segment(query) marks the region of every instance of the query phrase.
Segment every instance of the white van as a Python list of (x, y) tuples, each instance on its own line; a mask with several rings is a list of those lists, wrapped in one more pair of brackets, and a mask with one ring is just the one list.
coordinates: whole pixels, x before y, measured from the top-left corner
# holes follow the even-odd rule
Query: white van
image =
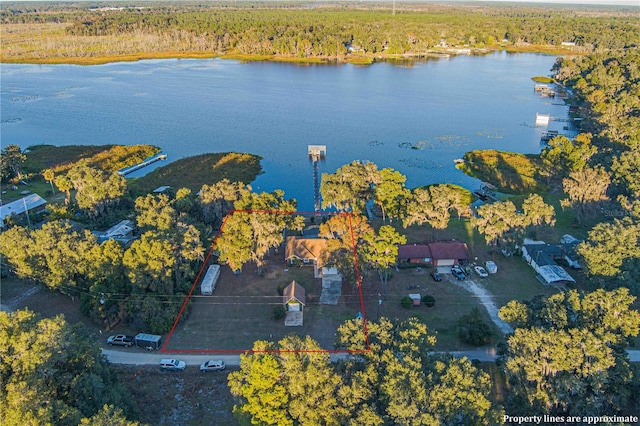
[(180, 371), (184, 370), (186, 366), (186, 364), (184, 361), (180, 361), (175, 359), (162, 359), (160, 362), (160, 368), (165, 370)]

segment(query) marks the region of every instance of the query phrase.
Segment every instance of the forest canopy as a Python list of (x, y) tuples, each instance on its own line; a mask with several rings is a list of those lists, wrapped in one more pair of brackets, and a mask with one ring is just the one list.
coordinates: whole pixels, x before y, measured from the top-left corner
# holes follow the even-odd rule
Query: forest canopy
[(315, 58), (326, 60), (353, 60), (353, 56), (421, 55), (440, 49), (457, 46), (476, 48), (525, 48), (530, 45), (556, 49), (569, 44), (573, 53), (634, 47), (640, 39), (640, 26), (637, 11), (621, 8), (577, 8), (517, 6), (505, 5), (496, 6), (460, 4), (453, 5), (400, 3), (390, 11), (391, 5), (380, 3), (362, 3), (356, 4), (330, 3), (309, 5), (305, 3), (234, 2), (234, 4), (152, 3), (147, 6), (97, 7), (93, 5), (64, 5), (21, 3), (8, 4), (0, 13), (3, 36), (2, 62), (77, 62), (81, 59), (132, 60), (144, 57), (159, 57), (245, 55), (266, 59), (274, 57), (304, 60)]

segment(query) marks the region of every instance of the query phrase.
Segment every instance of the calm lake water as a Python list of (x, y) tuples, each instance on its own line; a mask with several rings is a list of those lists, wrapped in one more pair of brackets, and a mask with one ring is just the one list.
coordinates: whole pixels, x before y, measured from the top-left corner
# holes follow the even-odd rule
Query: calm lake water
[(26, 147), (37, 144), (151, 144), (161, 147), (169, 161), (206, 152), (238, 151), (262, 155), (264, 172), (253, 184), (254, 190), (269, 191), (279, 188), (298, 200), (300, 210), (313, 210), (313, 169), (307, 157), (307, 144), (327, 145), (327, 158), (320, 166), (320, 172), (330, 172), (353, 160), (373, 161), (380, 167), (393, 167), (407, 176), (407, 187), (449, 182), (475, 189), (479, 183), (454, 168), (454, 160), (470, 150), (491, 148), (528, 153), (539, 153), (542, 128), (535, 128), (535, 113), (547, 113), (554, 117), (566, 117), (567, 108), (558, 101), (534, 95), (532, 76), (548, 75), (556, 57), (544, 55), (496, 53), (484, 56), (463, 56), (422, 62), (403, 67), (383, 62), (365, 67), (346, 64), (305, 66), (276, 63), (243, 63), (225, 60), (155, 60), (94, 66), (1, 64), (1, 143)]

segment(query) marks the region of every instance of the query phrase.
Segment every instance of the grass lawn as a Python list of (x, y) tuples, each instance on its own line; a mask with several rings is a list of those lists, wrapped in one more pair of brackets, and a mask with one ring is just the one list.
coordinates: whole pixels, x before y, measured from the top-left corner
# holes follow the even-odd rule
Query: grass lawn
[[(254, 268), (245, 266), (241, 275), (233, 275), (229, 268), (223, 266), (220, 278), (213, 296), (200, 296), (197, 288), (194, 293), (191, 313), (177, 327), (168, 343), (167, 350), (200, 350), (241, 351), (250, 349), (256, 339), (276, 341), (290, 333), (312, 336), (325, 349), (332, 350), (336, 330), (343, 321), (354, 318), (362, 310), (358, 291), (347, 284), (343, 285), (343, 293), (337, 306), (323, 305), (318, 302), (321, 290), (321, 280), (314, 278), (311, 267), (294, 267), (284, 271), (284, 260), (281, 255), (272, 257), (272, 262), (263, 277), (258, 276)], [(383, 299), (381, 283), (376, 275), (363, 277), (363, 300), (367, 321), (374, 321), (383, 316), (402, 320), (415, 316), (427, 324), (429, 332), (437, 336), (436, 350), (462, 350), (472, 348), (460, 342), (457, 336), (456, 322), (460, 316), (470, 313), (473, 308), (480, 305), (475, 297), (454, 283), (446, 279), (440, 282), (433, 281), (426, 269), (408, 269), (395, 272), (389, 282), (387, 298), (379, 306), (378, 301)], [(273, 308), (281, 303), (281, 297), (277, 293), (277, 286), (294, 280), (306, 288), (307, 303), (304, 309), (304, 325), (300, 327), (284, 327), (284, 320), (273, 320), (271, 316)], [(436, 306), (429, 308), (423, 305), (406, 309), (401, 306), (401, 299), (411, 293), (430, 294), (436, 298)], [(485, 322), (494, 326), (485, 310), (481, 309)], [(493, 344), (501, 337), (496, 329)]]
[[(313, 277), (313, 269), (309, 266), (285, 268), (284, 253), (280, 251), (269, 258), (262, 275), (258, 275), (255, 266), (246, 264), (241, 275), (236, 275), (226, 266), (222, 266), (221, 273), (213, 296), (201, 296), (198, 287), (192, 296), (192, 308), (188, 317), (178, 325), (167, 345), (167, 349), (200, 350), (244, 351), (252, 348), (255, 340), (276, 341), (291, 333), (312, 336), (325, 349), (332, 350), (336, 328), (345, 320), (354, 318), (361, 309), (359, 293), (348, 285), (343, 285), (342, 296), (337, 305), (324, 305), (319, 303), (321, 291), (321, 280)], [(303, 325), (299, 327), (284, 327), (284, 319), (274, 320), (272, 314), (274, 308), (282, 305), (282, 299), (277, 290), (279, 285), (287, 285), (294, 280), (305, 288), (306, 296)]]

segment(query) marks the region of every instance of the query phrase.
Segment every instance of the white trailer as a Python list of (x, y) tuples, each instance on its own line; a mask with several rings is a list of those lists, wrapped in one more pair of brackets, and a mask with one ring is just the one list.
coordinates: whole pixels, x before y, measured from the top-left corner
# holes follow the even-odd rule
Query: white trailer
[(201, 284), (201, 295), (212, 295), (216, 285), (218, 279), (220, 275), (220, 265), (214, 264), (209, 267), (205, 276)]

